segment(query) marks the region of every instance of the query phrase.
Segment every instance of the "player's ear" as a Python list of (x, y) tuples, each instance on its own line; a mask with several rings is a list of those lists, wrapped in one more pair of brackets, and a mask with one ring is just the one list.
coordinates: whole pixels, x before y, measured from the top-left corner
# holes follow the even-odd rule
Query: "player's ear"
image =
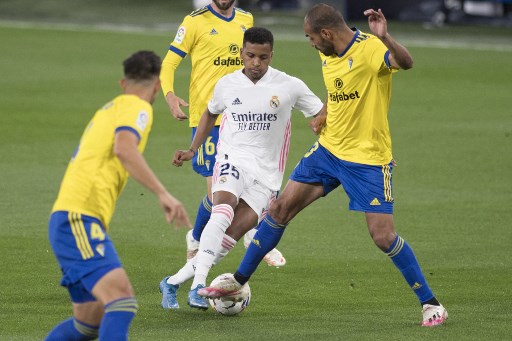
[(126, 86), (126, 78), (124, 78), (119, 81), (120, 87), (124, 90)]
[(330, 31), (326, 29), (321, 29), (320, 34), (320, 35), (323, 39), (327, 39), (330, 40), (332, 35)]

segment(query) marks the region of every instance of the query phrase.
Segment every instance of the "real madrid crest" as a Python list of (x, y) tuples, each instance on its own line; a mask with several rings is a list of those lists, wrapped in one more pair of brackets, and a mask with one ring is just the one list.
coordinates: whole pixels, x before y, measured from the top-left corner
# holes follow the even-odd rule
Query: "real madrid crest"
[(279, 102), (278, 96), (272, 96), (272, 99), (270, 101), (270, 106), (274, 109), (276, 109), (280, 104), (280, 100)]

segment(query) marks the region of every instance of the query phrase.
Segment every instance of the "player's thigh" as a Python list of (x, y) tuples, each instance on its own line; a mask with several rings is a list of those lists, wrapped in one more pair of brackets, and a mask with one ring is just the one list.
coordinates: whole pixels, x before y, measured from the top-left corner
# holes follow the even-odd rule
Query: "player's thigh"
[[(214, 205), (222, 203), (222, 200), (230, 202), (232, 198), (226, 193), (231, 193), (235, 198), (237, 203), (239, 199), (246, 187), (250, 179), (244, 170), (239, 168), (231, 163), (227, 160), (222, 160), (215, 163), (212, 179), (212, 185), (213, 201)], [(236, 204), (233, 206), (231, 207), (236, 207)]]
[(253, 211), (254, 215), (249, 215), (252, 217), (257, 217), (256, 224), (252, 223), (253, 227), (262, 219), (263, 213), (267, 211), (270, 202), (274, 200), (277, 195), (277, 192), (272, 190), (264, 185), (261, 181), (251, 175), (252, 176), (248, 176), (248, 182), (241, 196), (240, 204), (244, 200), (243, 210), (246, 206)]
[(333, 166), (338, 160), (322, 146), (317, 141), (303, 157), (295, 167), (285, 188), (271, 207), (270, 212), (271, 217), (279, 223), (287, 223), (299, 212), (321, 196), (325, 196), (339, 186), (340, 182), (337, 176), (337, 169)]
[(238, 196), (232, 192), (231, 191), (223, 190), (217, 190), (213, 195), (213, 205), (225, 204), (230, 205), (233, 209), (234, 211), (237, 206), (238, 202)]
[(127, 275), (126, 271), (122, 268), (117, 268), (112, 270), (99, 279), (95, 285), (92, 290), (93, 295), (104, 304), (111, 302), (118, 299), (130, 297), (134, 297), (133, 289)]
[(396, 237), (394, 226), (393, 215), (391, 214), (366, 212), (365, 214), (369, 233), (372, 239), (377, 246), (384, 251), (388, 250), (390, 248)]
[(238, 241), (243, 235), (254, 227), (258, 225), (258, 216), (254, 210), (244, 201), (246, 200), (241, 199), (238, 204), (235, 211), (234, 218), (231, 224), (227, 229), (226, 234)]
[(289, 180), (284, 189), (270, 207), (269, 212), (270, 216), (278, 223), (284, 224), (289, 222), (292, 219), (302, 210), (316, 200), (324, 195), (324, 186), (319, 183), (305, 183)]
[(90, 301), (92, 302), (78, 303), (73, 303), (73, 315), (78, 321), (82, 322), (91, 326), (99, 326), (101, 322), (104, 312), (104, 305), (99, 301)]

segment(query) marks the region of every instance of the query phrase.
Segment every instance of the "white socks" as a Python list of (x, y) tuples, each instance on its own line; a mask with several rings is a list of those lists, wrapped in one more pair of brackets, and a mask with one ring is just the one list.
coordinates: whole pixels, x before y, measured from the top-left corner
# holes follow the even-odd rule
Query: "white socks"
[(179, 285), (194, 277), (195, 271), (195, 266), (197, 255), (191, 259), (175, 274), (168, 278), (167, 282), (168, 284)]
[[(195, 288), (200, 284), (205, 286), (207, 276), (212, 265), (216, 263), (217, 258), (221, 259), (226, 255), (227, 251), (222, 255), (223, 240), (225, 235), (225, 232), (233, 220), (234, 212), (231, 206), (226, 204), (221, 204), (213, 207), (211, 216), (201, 236), (199, 250), (196, 256), (196, 267), (194, 279), (191, 289)], [(227, 241), (226, 246), (232, 248), (235, 244)]]

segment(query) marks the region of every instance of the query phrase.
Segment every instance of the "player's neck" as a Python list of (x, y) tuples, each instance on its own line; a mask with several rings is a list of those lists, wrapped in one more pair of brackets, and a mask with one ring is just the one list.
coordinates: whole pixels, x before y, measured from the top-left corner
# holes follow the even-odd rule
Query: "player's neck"
[(258, 78), (254, 78), (247, 72), (246, 71), (245, 67), (243, 70), (242, 68), (242, 73), (251, 81), (255, 84), (265, 76), (268, 71), (268, 68), (266, 72), (261, 75), (262, 76)]
[(127, 95), (132, 95), (136, 96), (145, 101), (151, 104), (153, 99), (153, 94), (151, 90), (151, 89), (140, 87), (130, 87), (126, 89), (125, 88), (124, 94)]
[(132, 95), (136, 96), (145, 101), (151, 104), (154, 102), (158, 87), (160, 87), (158, 79), (141, 81), (138, 82), (124, 78), (120, 82), (120, 83), (124, 95)]
[(226, 10), (222, 10), (217, 7), (213, 1), (211, 4), (212, 9), (216, 12), (220, 14), (224, 17), (226, 18), (230, 18), (232, 16), (234, 8), (234, 6), (232, 6)]
[(337, 55), (338, 54), (343, 53), (352, 41), (356, 32), (352, 31), (348, 26), (345, 26), (345, 28), (337, 33), (337, 37), (335, 38), (335, 42), (334, 47)]

